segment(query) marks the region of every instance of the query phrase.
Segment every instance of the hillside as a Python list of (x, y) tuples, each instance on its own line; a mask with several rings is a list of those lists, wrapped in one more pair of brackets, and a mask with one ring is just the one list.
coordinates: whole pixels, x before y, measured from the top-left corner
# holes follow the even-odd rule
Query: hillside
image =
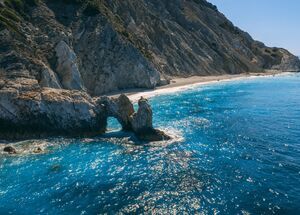
[(265, 69), (299, 70), (299, 60), (283, 49), (277, 48), (270, 48), (259, 42), (253, 40), (251, 36), (236, 27), (219, 12), (216, 7), (203, 0), (177, 0), (173, 1), (147, 0), (92, 0), (88, 1), (54, 0), (1, 0), (0, 33), (0, 64), (2, 80), (21, 77), (38, 81), (39, 86), (44, 87), (85, 90), (92, 95), (99, 95), (116, 90), (136, 87), (151, 88), (166, 83), (173, 76), (207, 75), (228, 73), (230, 74), (261, 71)]

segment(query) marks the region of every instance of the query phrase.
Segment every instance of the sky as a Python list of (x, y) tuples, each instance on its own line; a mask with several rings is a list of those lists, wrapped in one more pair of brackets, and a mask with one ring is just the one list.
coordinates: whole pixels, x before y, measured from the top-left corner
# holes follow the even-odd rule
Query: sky
[(207, 0), (216, 5), (219, 11), (221, 12), (238, 27), (247, 32), (256, 40), (263, 42), (267, 45), (285, 48), (294, 54), (300, 57), (300, 0)]

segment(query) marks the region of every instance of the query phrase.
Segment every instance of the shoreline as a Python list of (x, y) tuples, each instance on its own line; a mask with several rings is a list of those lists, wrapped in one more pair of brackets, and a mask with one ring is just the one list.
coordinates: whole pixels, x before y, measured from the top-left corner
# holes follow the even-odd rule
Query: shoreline
[(245, 73), (232, 75), (228, 74), (223, 75), (203, 76), (193, 76), (186, 78), (178, 78), (174, 77), (174, 78), (170, 80), (170, 84), (158, 87), (154, 89), (143, 89), (137, 88), (129, 90), (123, 90), (107, 95), (109, 97), (117, 97), (122, 94), (126, 94), (132, 102), (137, 102), (140, 97), (149, 98), (154, 97), (160, 95), (174, 93), (183, 91), (191, 89), (199, 86), (224, 82), (241, 80), (246, 79), (261, 77), (266, 77), (282, 75), (291, 74), (291, 72), (274, 71), (272, 70), (267, 72), (257, 73)]

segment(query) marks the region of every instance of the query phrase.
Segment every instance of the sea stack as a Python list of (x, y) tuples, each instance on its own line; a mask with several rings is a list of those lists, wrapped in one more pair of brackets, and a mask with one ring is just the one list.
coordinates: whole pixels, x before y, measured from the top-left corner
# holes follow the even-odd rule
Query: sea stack
[(139, 139), (147, 141), (157, 141), (168, 140), (171, 138), (162, 131), (153, 128), (152, 119), (153, 118), (152, 109), (147, 99), (141, 97), (138, 102), (138, 111), (132, 115), (131, 119), (132, 129), (138, 137)]

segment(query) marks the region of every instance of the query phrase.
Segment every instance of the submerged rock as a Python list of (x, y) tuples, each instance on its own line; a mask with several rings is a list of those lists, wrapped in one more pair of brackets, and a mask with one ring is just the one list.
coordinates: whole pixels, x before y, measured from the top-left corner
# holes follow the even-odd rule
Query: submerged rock
[(17, 152), (15, 148), (11, 146), (7, 146), (5, 147), (4, 147), (3, 151), (8, 153), (9, 154), (16, 154)]
[(140, 139), (140, 140), (149, 142), (162, 141), (170, 140), (172, 138), (164, 132), (158, 129), (150, 128), (151, 129), (141, 130), (135, 135)]
[(42, 148), (38, 147), (34, 149), (33, 152), (33, 153), (38, 154), (43, 152)]

